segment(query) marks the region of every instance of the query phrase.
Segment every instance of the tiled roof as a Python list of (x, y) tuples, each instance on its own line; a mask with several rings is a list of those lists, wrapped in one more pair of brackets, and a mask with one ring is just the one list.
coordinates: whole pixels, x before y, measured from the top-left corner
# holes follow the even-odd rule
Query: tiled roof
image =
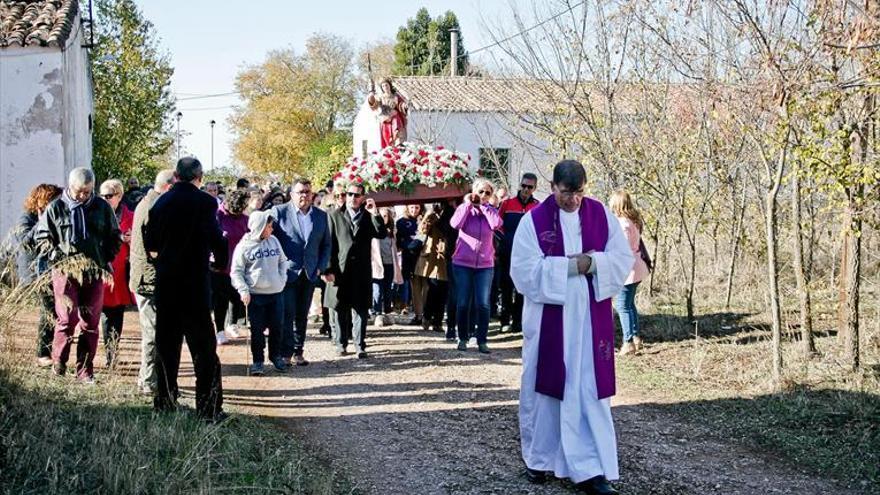
[(72, 29), (78, 9), (78, 0), (0, 0), (0, 48), (11, 46), (63, 46), (67, 39)]
[(553, 102), (566, 101), (562, 88), (549, 81), (517, 79), (493, 79), (459, 76), (451, 77), (423, 76), (394, 78), (393, 82), (398, 91), (406, 98), (410, 109), (418, 111), (489, 112), (526, 112), (553, 113), (560, 110)]

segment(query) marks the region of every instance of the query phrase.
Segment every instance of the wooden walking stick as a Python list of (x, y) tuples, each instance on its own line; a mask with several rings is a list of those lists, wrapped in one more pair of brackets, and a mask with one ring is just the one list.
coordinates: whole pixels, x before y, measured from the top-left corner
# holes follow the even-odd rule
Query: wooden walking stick
[(251, 334), (251, 326), (249, 317), (248, 312), (248, 305), (245, 305), (245, 317), (247, 325), (246, 348), (246, 360), (245, 364), (246, 368), (246, 375), (250, 377), (250, 370), (251, 354), (250, 350)]

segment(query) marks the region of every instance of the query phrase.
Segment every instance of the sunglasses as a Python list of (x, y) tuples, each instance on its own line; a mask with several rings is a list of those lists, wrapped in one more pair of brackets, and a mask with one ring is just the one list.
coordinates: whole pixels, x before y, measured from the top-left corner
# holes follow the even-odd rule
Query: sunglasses
[(526, 189), (531, 190), (535, 188), (535, 186), (533, 185), (526, 184), (522, 184), (519, 186), (523, 189)]
[(364, 195), (360, 193), (350, 192), (346, 192), (347, 196), (350, 197), (359, 198), (363, 196)]
[(491, 195), (492, 193), (492, 191), (489, 191), (483, 190), (478, 192), (479, 195)]

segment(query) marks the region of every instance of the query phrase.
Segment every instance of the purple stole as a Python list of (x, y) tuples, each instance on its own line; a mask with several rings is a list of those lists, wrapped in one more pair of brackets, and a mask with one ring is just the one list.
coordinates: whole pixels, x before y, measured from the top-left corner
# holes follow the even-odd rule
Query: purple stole
[[(541, 320), (535, 391), (563, 401), (566, 372), (564, 360), (563, 323), (563, 305), (544, 304)], [(614, 329), (610, 297), (597, 303), (592, 283), (593, 275), (587, 275), (592, 333), (593, 362), (599, 400), (615, 395), (614, 344)], [(540, 247), (544, 256), (566, 257), (558, 204), (553, 194), (531, 212)], [(604, 251), (608, 240), (608, 220), (603, 205), (595, 199), (583, 198), (579, 212), (582, 234), (582, 252)]]

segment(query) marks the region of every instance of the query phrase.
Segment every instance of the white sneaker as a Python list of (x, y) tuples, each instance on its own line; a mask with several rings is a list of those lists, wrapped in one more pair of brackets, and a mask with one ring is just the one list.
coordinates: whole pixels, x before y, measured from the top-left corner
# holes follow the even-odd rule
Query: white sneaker
[(225, 329), (226, 336), (230, 339), (234, 339), (240, 337), (240, 335), (238, 331), (238, 325), (234, 324), (227, 326)]
[(225, 331), (221, 331), (216, 334), (217, 345), (223, 345), (227, 344), (229, 340), (227, 336)]

